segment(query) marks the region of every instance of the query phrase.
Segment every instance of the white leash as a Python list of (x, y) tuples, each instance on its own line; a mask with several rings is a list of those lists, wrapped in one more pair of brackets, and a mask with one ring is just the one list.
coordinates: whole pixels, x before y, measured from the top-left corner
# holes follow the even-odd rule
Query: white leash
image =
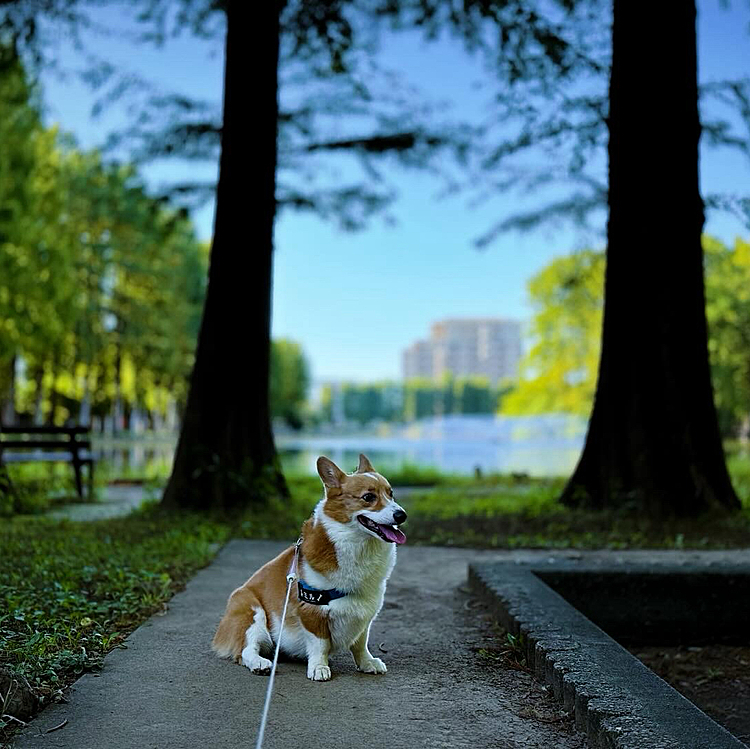
[(261, 749), (263, 741), (277, 665), (281, 642), (282, 635), (292, 584), (297, 576), (297, 571), (299, 555), (299, 551), (302, 541), (301, 536), (295, 544), (294, 556), (288, 573), (286, 577), (287, 583), (286, 597), (283, 610), (275, 652), (270, 675), (269, 681), (256, 744), (256, 749)]

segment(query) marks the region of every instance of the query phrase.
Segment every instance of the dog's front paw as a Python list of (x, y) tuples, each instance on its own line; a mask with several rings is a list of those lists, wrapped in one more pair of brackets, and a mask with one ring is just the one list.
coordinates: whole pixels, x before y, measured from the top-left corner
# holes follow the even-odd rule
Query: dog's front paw
[(271, 661), (256, 654), (248, 654), (247, 656), (243, 653), (241, 662), (255, 674), (260, 675), (270, 675), (272, 665)]
[(364, 673), (375, 674), (383, 674), (387, 672), (386, 664), (379, 658), (372, 658), (361, 662), (357, 666), (358, 670)]
[(314, 681), (327, 681), (331, 679), (331, 670), (329, 666), (325, 665), (317, 665), (313, 666), (308, 666), (307, 675), (308, 678)]

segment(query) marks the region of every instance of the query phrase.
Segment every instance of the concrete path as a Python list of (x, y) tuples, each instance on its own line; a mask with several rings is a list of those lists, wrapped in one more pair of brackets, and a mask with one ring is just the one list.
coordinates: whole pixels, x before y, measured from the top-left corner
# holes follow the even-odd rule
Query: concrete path
[(49, 517), (79, 521), (85, 521), (109, 519), (128, 515), (145, 501), (153, 496), (158, 498), (159, 494), (139, 485), (122, 484), (124, 485), (109, 485), (100, 490), (99, 499), (95, 502), (85, 502), (65, 504), (47, 513)]
[[(388, 587), (385, 607), (372, 629), (372, 648), (389, 666), (386, 676), (357, 674), (348, 654), (333, 657), (334, 678), (325, 684), (307, 681), (303, 663), (280, 662), (264, 747), (272, 749), (306, 746), (342, 749), (415, 749), (426, 747), (521, 749), (526, 748), (584, 749), (586, 742), (560, 714), (556, 705), (525, 673), (504, 669), (476, 652), (491, 634), (489, 620), (463, 590), (469, 560), (548, 558), (549, 552), (487, 552), (410, 546), (399, 548), (399, 560)], [(71, 690), (68, 704), (53, 705), (36, 718), (14, 744), (21, 749), (137, 749), (253, 747), (268, 680), (210, 654), (209, 643), (230, 591), (284, 546), (280, 543), (237, 540), (227, 545), (212, 565), (198, 573), (183, 592), (174, 597), (165, 616), (155, 616), (131, 635), (126, 647), (108, 655), (101, 675), (85, 675)], [(66, 721), (64, 727), (45, 733)]]

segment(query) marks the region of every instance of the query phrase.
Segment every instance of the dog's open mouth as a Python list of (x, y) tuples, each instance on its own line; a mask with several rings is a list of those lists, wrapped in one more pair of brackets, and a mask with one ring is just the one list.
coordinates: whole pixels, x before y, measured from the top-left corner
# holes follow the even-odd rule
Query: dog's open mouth
[(406, 540), (405, 534), (398, 528), (394, 525), (381, 524), (364, 515), (358, 515), (357, 519), (366, 529), (371, 531), (387, 542), (399, 544), (403, 544)]

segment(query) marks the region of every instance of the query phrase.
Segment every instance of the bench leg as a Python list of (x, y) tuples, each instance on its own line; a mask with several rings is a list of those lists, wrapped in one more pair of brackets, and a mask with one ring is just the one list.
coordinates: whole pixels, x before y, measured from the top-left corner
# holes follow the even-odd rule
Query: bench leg
[(74, 471), (75, 475), (76, 487), (79, 498), (83, 500), (82, 474), (81, 471), (81, 461), (74, 459), (73, 464)]
[(94, 477), (94, 462), (92, 459), (88, 464), (88, 498), (90, 501), (93, 499)]

